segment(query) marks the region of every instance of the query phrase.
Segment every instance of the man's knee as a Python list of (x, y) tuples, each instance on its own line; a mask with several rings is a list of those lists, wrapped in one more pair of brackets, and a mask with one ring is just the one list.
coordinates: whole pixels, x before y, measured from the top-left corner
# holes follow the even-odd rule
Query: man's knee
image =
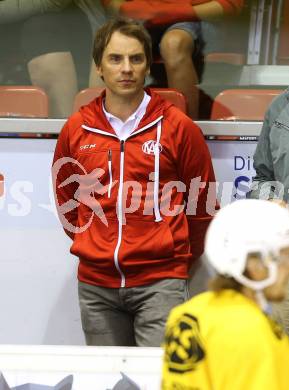
[(28, 71), (32, 81), (36, 84), (43, 85), (57, 82), (65, 76), (63, 75), (70, 75), (74, 76), (75, 72), (75, 67), (74, 63), (73, 58), (70, 52), (57, 52), (53, 53), (47, 53), (34, 58), (27, 63)]
[(166, 64), (173, 66), (174, 65), (178, 66), (179, 63), (187, 59), (191, 60), (194, 47), (194, 41), (191, 35), (187, 32), (179, 29), (174, 29), (176, 30), (171, 30), (164, 34), (161, 41), (160, 45), (160, 49), (161, 55)]

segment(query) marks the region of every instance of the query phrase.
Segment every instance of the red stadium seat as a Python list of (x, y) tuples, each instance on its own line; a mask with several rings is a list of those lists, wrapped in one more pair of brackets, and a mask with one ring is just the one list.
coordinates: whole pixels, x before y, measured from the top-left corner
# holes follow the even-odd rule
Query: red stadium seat
[[(156, 92), (166, 99), (171, 102), (182, 111), (186, 114), (186, 100), (183, 94), (174, 89), (164, 88), (151, 88)], [(94, 87), (92, 88), (88, 88), (81, 91), (76, 95), (74, 102), (74, 109), (73, 107), (74, 112), (78, 110), (81, 106), (87, 104), (101, 94), (103, 87)]]
[(165, 99), (171, 102), (183, 112), (186, 113), (187, 111), (186, 107), (187, 105), (185, 96), (180, 92), (174, 89), (166, 88), (153, 88), (153, 92), (154, 91), (160, 95)]
[(0, 86), (0, 117), (18, 117), (41, 118), (48, 118), (48, 98), (45, 92), (41, 88), (33, 86)]
[(74, 101), (73, 112), (74, 112), (78, 111), (80, 107), (87, 104), (94, 99), (100, 95), (104, 89), (104, 87), (90, 87), (92, 88), (88, 88), (84, 89), (77, 93), (77, 94), (74, 99)]
[(256, 120), (263, 121), (265, 113), (273, 99), (278, 95), (283, 92), (282, 90), (272, 89), (233, 89), (229, 90), (225, 90), (215, 97), (211, 114), (211, 120)]

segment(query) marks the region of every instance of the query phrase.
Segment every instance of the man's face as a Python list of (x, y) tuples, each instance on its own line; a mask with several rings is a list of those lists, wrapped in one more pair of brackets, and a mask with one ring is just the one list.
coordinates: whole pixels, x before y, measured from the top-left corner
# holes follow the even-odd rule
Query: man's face
[(103, 77), (107, 91), (107, 96), (111, 96), (123, 98), (126, 97), (130, 99), (137, 97), (142, 93), (145, 77), (149, 72), (147, 66), (147, 62), (143, 46), (137, 39), (122, 34), (116, 31), (112, 35), (110, 40), (104, 51), (101, 63), (97, 70), (98, 74)]

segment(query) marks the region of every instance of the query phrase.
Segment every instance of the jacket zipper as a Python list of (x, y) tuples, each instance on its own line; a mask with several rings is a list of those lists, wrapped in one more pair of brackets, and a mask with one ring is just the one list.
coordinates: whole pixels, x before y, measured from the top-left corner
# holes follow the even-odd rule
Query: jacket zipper
[(124, 166), (124, 142), (126, 141), (121, 140), (120, 143), (120, 175), (119, 186), (117, 203), (118, 217), (118, 239), (116, 247), (114, 253), (114, 262), (117, 269), (121, 277), (121, 288), (125, 287), (125, 276), (120, 267), (118, 257), (120, 247), (122, 239), (122, 235), (123, 225), (122, 223), (123, 219), (123, 207), (122, 203), (123, 191)]
[(108, 163), (109, 177), (109, 181), (108, 194), (108, 198), (112, 197), (111, 196), (112, 180), (112, 152), (110, 148), (108, 151)]
[[(114, 253), (114, 262), (115, 266), (119, 273), (121, 277), (121, 288), (125, 287), (125, 276), (120, 267), (118, 258), (120, 246), (121, 244), (123, 227), (122, 223), (123, 219), (123, 207), (122, 203), (123, 191), (124, 166), (124, 145), (125, 141), (121, 139), (120, 144), (120, 176), (117, 205), (118, 209), (118, 239), (116, 247)], [(131, 134), (127, 139), (137, 134), (142, 132), (151, 127), (160, 121), (164, 117), (161, 116), (155, 120), (137, 131)], [(85, 125), (82, 125), (83, 128), (90, 131), (101, 134), (113, 137), (119, 139), (116, 135), (97, 129), (89, 127)]]
[(159, 203), (159, 160), (160, 156), (159, 145), (162, 129), (160, 121), (157, 125), (157, 142), (156, 140), (154, 155), (155, 153), (155, 167), (154, 188), (154, 206), (155, 218), (155, 222), (161, 222), (162, 218), (160, 214)]

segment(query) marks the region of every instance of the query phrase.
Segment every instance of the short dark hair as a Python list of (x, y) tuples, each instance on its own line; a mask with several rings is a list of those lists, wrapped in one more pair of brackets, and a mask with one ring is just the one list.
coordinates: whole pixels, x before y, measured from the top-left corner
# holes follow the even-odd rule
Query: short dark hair
[(134, 20), (122, 17), (118, 17), (110, 20), (100, 27), (97, 31), (95, 37), (93, 49), (93, 58), (96, 66), (100, 66), (103, 55), (103, 53), (109, 42), (113, 33), (117, 31), (124, 35), (137, 39), (143, 46), (147, 62), (147, 67), (150, 68), (152, 61), (152, 45), (151, 38), (149, 34), (142, 24)]

